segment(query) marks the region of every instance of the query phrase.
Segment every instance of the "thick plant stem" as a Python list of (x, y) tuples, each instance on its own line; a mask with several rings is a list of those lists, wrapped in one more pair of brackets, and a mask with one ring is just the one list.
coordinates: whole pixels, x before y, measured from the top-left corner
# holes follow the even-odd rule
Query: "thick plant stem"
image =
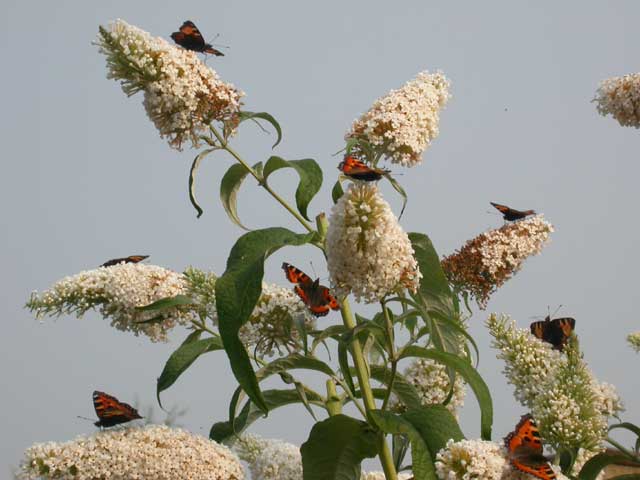
[[(356, 337), (351, 344), (351, 351), (358, 381), (367, 413), (377, 408), (371, 388), (368, 375), (367, 367), (361, 345)], [(397, 475), (392, 456), (387, 443), (383, 434), (380, 434), (378, 449), (380, 460), (387, 480), (397, 480)], [(341, 304), (341, 313), (344, 325), (351, 330), (356, 326), (348, 299), (345, 298)]]
[(386, 325), (386, 329), (388, 340), (388, 351), (391, 363), (391, 371), (387, 389), (381, 409), (386, 410), (393, 388), (396, 374), (397, 372), (397, 365), (398, 361), (395, 354), (394, 337), (394, 328), (389, 313), (389, 311), (384, 302), (380, 302), (384, 313)]
[(340, 414), (342, 410), (342, 406), (340, 398), (337, 393), (335, 383), (332, 379), (328, 379), (326, 383), (327, 398), (326, 403), (327, 410), (330, 416), (334, 416)]
[(310, 224), (294, 209), (281, 197), (273, 190), (269, 186), (263, 178), (247, 163), (242, 158), (238, 153), (229, 146), (227, 140), (212, 126), (209, 128), (220, 144), (220, 146), (236, 159), (258, 182), (261, 187), (262, 187), (277, 201), (299, 221), (308, 232), (313, 232), (314, 230)]

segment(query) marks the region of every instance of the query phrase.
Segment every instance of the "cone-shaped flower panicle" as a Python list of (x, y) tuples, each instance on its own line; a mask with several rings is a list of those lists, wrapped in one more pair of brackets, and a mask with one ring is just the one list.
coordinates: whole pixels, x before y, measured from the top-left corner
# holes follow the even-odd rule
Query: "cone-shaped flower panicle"
[[(189, 324), (194, 312), (187, 309), (176, 308), (167, 310), (146, 312), (135, 309), (164, 298), (188, 294), (188, 282), (184, 275), (155, 265), (124, 263), (116, 265), (89, 270), (61, 279), (48, 290), (41, 293), (34, 292), (25, 307), (35, 312), (37, 316), (71, 314), (75, 313), (77, 317), (83, 316), (88, 310), (97, 309), (104, 318), (111, 319), (111, 325), (122, 331), (133, 331), (136, 335), (145, 334), (153, 341), (166, 341), (167, 332), (177, 324)], [(160, 315), (162, 318), (152, 322), (144, 322)]]
[[(451, 390), (450, 383), (450, 379), (445, 366), (433, 360), (420, 358), (412, 361), (403, 372), (404, 379), (413, 385), (416, 389), (423, 405), (428, 406), (442, 404), (448, 397)], [(462, 378), (456, 374), (452, 395), (446, 407), (451, 413), (457, 416), (458, 409), (462, 407), (464, 403), (465, 393), (465, 384)], [(394, 397), (392, 405), (393, 410), (403, 410), (404, 406)]]
[(247, 346), (253, 349), (261, 356), (273, 356), (276, 352), (293, 353), (303, 348), (301, 340), (299, 326), (304, 326), (305, 332), (315, 329), (316, 319), (292, 289), (277, 285), (264, 283), (262, 289), (262, 294), (250, 318), (241, 328), (239, 332), (239, 338)]
[(135, 478), (141, 480), (242, 480), (244, 476), (242, 465), (234, 453), (226, 447), (204, 437), (192, 434), (182, 429), (151, 425), (143, 428), (122, 428), (100, 431), (89, 437), (80, 437), (75, 440), (63, 443), (52, 442), (32, 445), (26, 452), (18, 478), (29, 479), (85, 480), (106, 479), (122, 480)]
[(357, 300), (372, 303), (380, 300), (389, 294), (406, 289), (413, 291), (417, 289), (421, 277), (410, 240), (399, 224), (389, 205), (380, 194), (376, 185), (357, 182), (351, 185), (334, 206), (330, 217), (326, 245), (331, 282), (335, 295), (345, 296), (352, 292)]
[(636, 352), (640, 352), (640, 332), (636, 332), (632, 333), (627, 336), (627, 340), (630, 345)]
[(252, 434), (244, 434), (234, 445), (234, 449), (242, 460), (247, 461), (252, 480), (303, 480), (301, 453), (298, 446), (279, 440), (263, 438)]
[(240, 100), (243, 94), (230, 84), (223, 82), (216, 73), (202, 62), (196, 53), (171, 44), (159, 37), (153, 37), (148, 33), (121, 20), (115, 20), (108, 28), (100, 27), (97, 44), (107, 60), (108, 78), (119, 80), (125, 93), (130, 96), (139, 91), (144, 91), (144, 105), (147, 113), (162, 137), (167, 139), (172, 147), (179, 149), (185, 141), (191, 141), (194, 147), (200, 146), (199, 136), (208, 129), (209, 124), (214, 121), (235, 121), (241, 104)]
[(392, 162), (406, 167), (410, 167), (420, 164), (424, 152), (439, 133), (439, 112), (446, 104), (449, 98), (449, 82), (441, 72), (431, 74), (425, 71), (418, 74), (416, 78), (408, 82), (398, 90), (393, 90), (376, 101), (371, 108), (353, 123), (350, 130), (346, 135), (346, 139), (355, 138), (364, 140), (383, 151), (384, 155)]
[(640, 73), (636, 73), (617, 77), (610, 78), (602, 81), (597, 91), (594, 101), (597, 105), (597, 110), (602, 116), (611, 115), (618, 121), (621, 126), (631, 126), (636, 128), (640, 128)]
[(599, 382), (588, 368), (577, 348), (577, 340), (573, 336), (562, 353), (552, 349), (551, 345), (530, 334), (529, 330), (518, 328), (510, 317), (492, 314), (486, 322), (493, 338), (493, 346), (499, 350), (498, 357), (505, 361), (504, 372), (508, 380), (515, 388), (515, 397), (530, 410), (546, 442), (557, 450), (561, 449), (582, 448), (591, 451), (597, 450), (606, 436), (608, 420), (623, 410), (622, 403), (613, 385)]
[(442, 266), (449, 280), (457, 289), (467, 293), (475, 299), (479, 307), (484, 309), (491, 295), (520, 269), (524, 261), (530, 256), (539, 254), (550, 239), (550, 235), (554, 230), (552, 225), (545, 221), (541, 214), (517, 222), (506, 224), (498, 229), (490, 230), (470, 240), (460, 249), (453, 254), (443, 259)]

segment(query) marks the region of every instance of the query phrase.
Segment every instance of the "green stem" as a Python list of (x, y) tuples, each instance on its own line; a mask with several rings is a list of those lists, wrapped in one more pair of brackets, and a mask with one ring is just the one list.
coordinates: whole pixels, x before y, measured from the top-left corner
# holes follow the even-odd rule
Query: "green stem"
[(388, 344), (388, 351), (391, 363), (391, 372), (387, 390), (383, 402), (381, 409), (386, 410), (392, 391), (396, 375), (398, 361), (395, 354), (394, 333), (394, 328), (389, 313), (389, 311), (384, 302), (380, 302), (384, 313)]
[(294, 209), (268, 185), (264, 179), (247, 163), (242, 158), (238, 153), (229, 146), (227, 141), (213, 126), (209, 126), (211, 131), (220, 144), (220, 146), (236, 159), (258, 182), (266, 191), (288, 211), (299, 221), (308, 232), (314, 232), (314, 230), (310, 224)]
[(606, 441), (618, 449), (619, 451), (635, 460), (639, 459), (629, 450), (616, 441), (609, 437), (608, 438), (607, 436)]
[[(357, 377), (365, 407), (367, 413), (376, 409), (376, 405), (369, 381), (368, 370), (360, 342), (356, 337), (351, 344), (351, 350)], [(380, 460), (382, 466), (387, 480), (397, 480), (397, 475), (394, 464), (393, 459), (384, 435), (381, 432), (379, 440), (378, 449)], [(341, 313), (344, 325), (350, 329), (355, 328), (356, 324), (353, 317), (348, 299), (345, 298), (341, 304)]]
[(354, 395), (344, 381), (337, 377), (334, 377), (333, 380), (339, 384), (350, 399), (360, 412), (365, 419), (367, 416), (366, 410), (363, 406)]
[(331, 379), (326, 381), (326, 388), (327, 394), (326, 407), (328, 412), (330, 416), (334, 416), (340, 414), (342, 409), (342, 405), (341, 400), (337, 393), (336, 388), (335, 382)]

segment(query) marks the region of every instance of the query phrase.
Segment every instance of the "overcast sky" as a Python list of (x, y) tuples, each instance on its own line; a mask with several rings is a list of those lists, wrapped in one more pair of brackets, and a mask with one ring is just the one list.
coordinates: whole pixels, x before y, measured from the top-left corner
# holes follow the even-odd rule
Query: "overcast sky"
[[(425, 155), (423, 165), (398, 178), (411, 197), (402, 221), (405, 230), (429, 233), (440, 254), (449, 254), (476, 233), (502, 224), (500, 217), (488, 214), (489, 200), (539, 211), (557, 227), (551, 244), (493, 297), (486, 312), (478, 312), (469, 323), (481, 349), (480, 370), (491, 387), (496, 407), (494, 438), (501, 438), (524, 412), (504, 379), (483, 324), (488, 311), (509, 312), (523, 327), (562, 303), (560, 314), (574, 316), (585, 357), (599, 379), (616, 384), (627, 405), (626, 421), (640, 421), (639, 358), (625, 343), (626, 333), (640, 329), (638, 318), (638, 193), (640, 134), (598, 115), (591, 101), (600, 79), (637, 71), (640, 56), (637, 32), (640, 3), (633, 1), (358, 2), (67, 1), (37, 2), (5, 0), (0, 7), (2, 75), (0, 128), (3, 162), (0, 192), (5, 234), (1, 236), (3, 334), (0, 338), (0, 371), (5, 384), (0, 401), (0, 471), (17, 465), (22, 451), (34, 441), (66, 440), (95, 429), (76, 415), (94, 416), (90, 395), (97, 388), (145, 405), (155, 405), (155, 381), (166, 359), (186, 333), (179, 330), (166, 345), (116, 331), (94, 313), (81, 320), (65, 317), (40, 323), (22, 307), (31, 290), (43, 290), (57, 279), (97, 265), (110, 258), (137, 253), (150, 254), (153, 263), (181, 271), (188, 264), (222, 273), (228, 252), (241, 231), (227, 220), (217, 198), (219, 179), (232, 160), (221, 155), (210, 157), (200, 170), (197, 192), (206, 213), (198, 220), (187, 198), (188, 169), (195, 151), (171, 151), (146, 118), (139, 95), (128, 99), (115, 82), (107, 80), (104, 59), (91, 44), (99, 25), (119, 17), (165, 39), (186, 19), (194, 20), (208, 39), (219, 33), (227, 56), (207, 61), (224, 78), (245, 91), (246, 110), (269, 111), (281, 122), (285, 136), (276, 153), (289, 159), (314, 157), (325, 169), (325, 186), (310, 208), (313, 213), (330, 209), (330, 188), (338, 174), (332, 154), (342, 148), (345, 129), (378, 97), (424, 70), (441, 70), (451, 79), (453, 98), (441, 116), (440, 135)], [(205, 436), (213, 422), (224, 418), (235, 383), (222, 352), (203, 357), (164, 395), (165, 403), (189, 408), (182, 424)], [(273, 413), (255, 425), (255, 432), (301, 443), (313, 422), (303, 408), (294, 406)], [(241, 218), (250, 226), (295, 225), (250, 181), (238, 200)], [(309, 260), (326, 280), (326, 269), (314, 248), (279, 251), (267, 264), (267, 279), (284, 283), (279, 265), (284, 259), (308, 270)], [(274, 138), (247, 124), (233, 144), (251, 162), (267, 159)], [(460, 421), (469, 438), (479, 435), (479, 419), (475, 399), (469, 394)], [(275, 185), (291, 198), (296, 174), (280, 171)], [(340, 322), (338, 314), (319, 321), (321, 326)], [(388, 192), (393, 207), (399, 209), (400, 199)]]

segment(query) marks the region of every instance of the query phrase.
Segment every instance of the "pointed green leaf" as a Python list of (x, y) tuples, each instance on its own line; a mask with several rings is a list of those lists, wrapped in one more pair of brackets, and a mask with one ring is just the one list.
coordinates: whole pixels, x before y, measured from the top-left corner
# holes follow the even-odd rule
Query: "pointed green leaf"
[[(409, 408), (420, 407), (422, 403), (421, 399), (416, 389), (413, 384), (400, 374), (396, 373), (392, 390), (401, 402)], [(387, 367), (376, 365), (370, 365), (371, 377), (385, 385), (389, 384), (391, 376), (391, 372)]]
[(406, 207), (408, 201), (408, 197), (406, 192), (397, 180), (388, 173), (384, 175), (390, 183), (394, 189), (400, 194), (403, 199), (402, 207), (399, 216), (398, 214), (398, 219), (401, 218)]
[(402, 417), (411, 423), (418, 432), (425, 442), (431, 455), (431, 460), (435, 462), (437, 453), (442, 449), (446, 447), (448, 440), (452, 439), (456, 441), (464, 440), (464, 436), (455, 418), (446, 407), (439, 405), (423, 406), (417, 408), (413, 408), (402, 414)]
[(179, 306), (190, 305), (194, 304), (194, 300), (190, 297), (185, 295), (175, 295), (177, 296), (164, 298), (156, 301), (148, 305), (137, 307), (136, 306), (136, 310), (141, 311), (160, 311), (172, 308)]
[(160, 376), (157, 380), (157, 396), (158, 402), (162, 408), (160, 397), (160, 393), (169, 388), (190, 365), (201, 355), (207, 352), (216, 350), (220, 350), (224, 347), (219, 337), (212, 337), (203, 339), (193, 340), (193, 332), (168, 359)]
[[(250, 230), (242, 224), (237, 213), (237, 194), (243, 181), (249, 173), (243, 165), (239, 164), (233, 164), (227, 171), (221, 180), (220, 189), (220, 196), (222, 204), (229, 218), (237, 225), (245, 230)], [(254, 170), (258, 170), (262, 167), (260, 162), (253, 166)]]
[(340, 414), (315, 424), (311, 431), (308, 439), (300, 448), (302, 459), (304, 480), (360, 480), (362, 459), (376, 457), (378, 436), (374, 429), (365, 422)]
[(434, 463), (433, 464), (432, 455), (427, 444), (418, 430), (410, 421), (400, 416), (387, 411), (375, 410), (369, 413), (376, 424), (383, 432), (398, 435), (406, 435), (411, 443), (412, 453), (412, 470), (415, 480), (437, 480)]
[(190, 200), (193, 206), (197, 212), (197, 219), (202, 215), (203, 211), (199, 205), (195, 197), (195, 176), (201, 162), (207, 155), (216, 150), (216, 148), (211, 148), (205, 150), (200, 153), (195, 157), (191, 167), (190, 172), (188, 183), (189, 195)]
[[(596, 480), (600, 472), (609, 465), (623, 463), (625, 464), (629, 462), (629, 458), (625, 455), (614, 455), (606, 452), (602, 452), (590, 458), (584, 465), (580, 471), (578, 478), (581, 480)], [(614, 477), (617, 478), (634, 478), (625, 476), (621, 477)], [(640, 478), (640, 474), (634, 474), (639, 478)], [(640, 463), (638, 463), (638, 467), (640, 467)]]
[[(242, 433), (247, 428), (256, 420), (264, 416), (264, 412), (253, 404), (251, 401), (247, 401), (241, 410), (233, 425), (229, 421), (223, 422), (219, 422), (213, 425), (210, 432), (210, 438), (218, 442), (227, 442), (231, 440), (234, 435)], [(275, 390), (266, 390), (262, 392), (269, 411), (287, 405), (301, 402), (299, 392), (295, 390)], [(305, 394), (309, 403), (320, 406), (324, 406), (323, 399), (318, 394), (306, 389)]]
[(266, 112), (253, 112), (243, 111), (239, 113), (240, 123), (247, 120), (252, 120), (259, 124), (258, 120), (264, 120), (271, 124), (275, 130), (277, 134), (277, 139), (272, 148), (275, 148), (280, 142), (282, 138), (282, 131), (280, 126), (273, 116)]
[(261, 294), (264, 271), (264, 263), (267, 257), (283, 246), (295, 246), (304, 244), (310, 241), (312, 234), (298, 234), (283, 228), (269, 228), (249, 232), (240, 237), (232, 249), (228, 258), (226, 271), (216, 282), (216, 299), (219, 321), (219, 330), (233, 372), (239, 384), (256, 405), (266, 412), (267, 407), (262, 398), (257, 380), (245, 347), (238, 337), (238, 331), (249, 318)]
[(493, 409), (491, 395), (488, 387), (478, 372), (467, 360), (462, 358), (457, 355), (445, 352), (435, 349), (428, 349), (416, 346), (409, 346), (402, 351), (400, 358), (415, 357), (432, 359), (454, 370), (463, 377), (472, 389), (478, 401), (481, 412), (481, 437), (485, 440), (490, 440), (493, 417)]
[(323, 181), (323, 174), (321, 169), (315, 160), (311, 159), (293, 160), (288, 161), (276, 156), (272, 156), (266, 162), (263, 173), (265, 182), (273, 172), (283, 168), (294, 168), (299, 175), (300, 179), (295, 195), (297, 208), (300, 213), (305, 219), (310, 220), (307, 213), (308, 205), (320, 189)]
[(338, 179), (334, 185), (331, 193), (332, 199), (334, 204), (337, 203), (340, 198), (344, 195), (344, 191), (341, 184), (340, 180)]

